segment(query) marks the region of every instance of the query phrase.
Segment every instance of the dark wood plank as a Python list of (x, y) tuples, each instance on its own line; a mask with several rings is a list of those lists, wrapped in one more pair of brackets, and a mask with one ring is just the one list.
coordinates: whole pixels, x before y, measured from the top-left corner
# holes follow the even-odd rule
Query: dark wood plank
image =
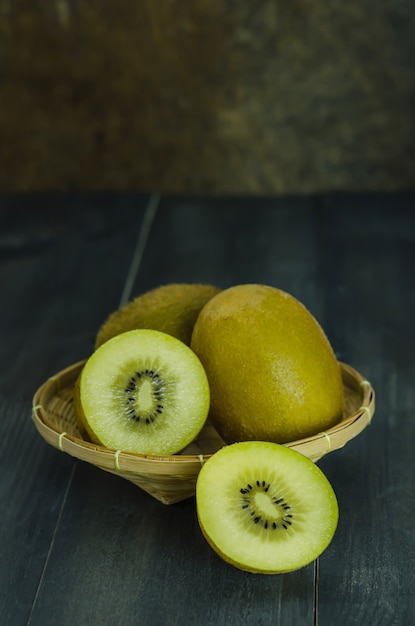
[(145, 290), (166, 282), (212, 282), (223, 288), (239, 282), (260, 282), (273, 285), (286, 290), (301, 298), (313, 311), (318, 306), (315, 282), (318, 270), (315, 230), (317, 226), (314, 201), (308, 198), (292, 196), (275, 198), (235, 197), (210, 199), (185, 197), (163, 197), (147, 249), (142, 261), (132, 293), (136, 295)]
[(62, 624), (96, 622), (104, 625), (116, 623), (121, 626), (138, 623), (153, 626), (166, 623), (174, 625), (193, 623), (204, 625), (229, 624), (236, 618), (238, 625), (259, 624), (276, 624), (281, 614), (288, 624), (311, 624), (309, 600), (310, 592), (310, 572), (306, 570), (281, 578), (269, 576), (256, 576), (231, 568), (219, 559), (202, 538), (197, 523), (193, 498), (168, 508), (115, 476), (103, 477), (98, 470), (88, 467), (81, 471), (77, 470), (33, 614), (33, 624), (56, 619)]
[[(30, 397), (38, 381), (83, 356), (91, 347), (96, 326), (119, 304), (145, 206), (134, 198), (100, 199), (60, 199), (71, 210), (56, 214), (57, 199), (25, 204), (9, 198), (1, 205), (0, 256), (1, 319), (0, 390), (0, 457), (1, 461), (0, 506), (6, 523), (0, 527), (0, 612), (10, 624), (145, 624), (255, 624), (314, 625), (314, 567), (277, 577), (247, 575), (225, 564), (211, 551), (198, 530), (194, 498), (167, 508), (126, 481), (68, 457), (48, 447), (35, 432), (30, 421)], [(415, 219), (413, 194), (371, 195), (366, 196), (338, 195), (322, 203), (319, 198), (231, 199), (166, 198), (157, 213), (130, 295), (135, 295), (159, 284), (176, 281), (211, 282), (223, 287), (240, 282), (262, 282), (284, 288), (300, 298), (322, 323), (338, 355), (366, 375), (377, 390), (377, 410), (372, 424), (361, 436), (319, 463), (338, 493), (341, 520), (333, 542), (319, 560), (318, 584), (319, 624), (411, 624), (415, 616), (413, 597), (415, 548), (412, 527), (414, 469), (412, 459), (414, 393), (413, 388)], [(33, 206), (41, 217), (32, 219)]]
[(110, 309), (117, 308), (134, 251), (147, 200), (145, 196), (129, 197), (92, 195), (83, 197), (52, 194), (2, 198), (0, 204), (0, 286), (2, 298), (0, 339), (2, 343), (0, 358), (0, 392), (13, 397), (29, 399), (37, 385), (60, 369), (88, 355), (93, 347), (94, 333)]
[[(77, 467), (32, 614), (32, 623), (90, 623), (130, 625), (134, 622), (151, 626), (197, 623), (203, 626), (220, 626), (235, 622), (240, 626), (255, 624), (269, 626), (282, 622), (285, 626), (312, 625), (314, 617), (314, 564), (296, 572), (282, 576), (254, 575), (242, 572), (222, 562), (203, 539), (196, 520), (194, 499), (167, 507), (121, 479), (80, 463)], [(134, 295), (157, 284), (178, 281), (207, 281), (223, 286), (238, 282), (259, 281), (290, 288), (311, 304), (315, 303), (314, 276), (316, 269), (313, 229), (314, 209), (306, 199), (267, 201), (242, 200), (210, 201), (171, 199), (161, 202), (133, 290)]]
[(415, 368), (413, 358), (415, 343), (414, 323), (415, 245), (415, 200), (413, 194), (390, 195), (341, 195), (330, 198), (324, 211), (322, 247), (322, 262), (326, 268), (325, 280), (337, 285), (335, 293), (327, 289), (326, 309), (330, 311), (329, 330), (342, 358), (361, 371), (373, 384), (377, 393), (377, 408), (371, 426), (341, 451), (325, 458), (320, 465), (330, 476), (339, 498), (340, 520), (336, 540), (320, 560), (319, 587), (319, 626), (369, 624), (379, 626), (412, 624), (415, 620), (414, 583), (415, 540), (413, 530), (415, 511), (413, 492), (415, 473), (413, 454), (415, 427), (413, 417)]
[(26, 624), (45, 568), (76, 465), (74, 460), (52, 449), (39, 437), (31, 421), (31, 398), (37, 386), (53, 373), (90, 353), (96, 326), (105, 315), (108, 307), (117, 306), (128, 271), (147, 202), (145, 197), (125, 199), (121, 207), (117, 197), (64, 197), (43, 195), (0, 199), (0, 290), (1, 294), (0, 357), (0, 461), (1, 465), (0, 498), (1, 523), (0, 528), (0, 611), (2, 624)]
[(41, 577), (51, 546), (62, 506), (72, 478), (74, 463), (70, 457), (59, 456), (35, 434), (30, 418), (31, 412), (29, 403), (0, 396), (0, 469), (1, 473), (0, 488), (0, 509), (1, 513), (0, 538), (0, 614), (2, 623), (19, 626), (27, 622)]

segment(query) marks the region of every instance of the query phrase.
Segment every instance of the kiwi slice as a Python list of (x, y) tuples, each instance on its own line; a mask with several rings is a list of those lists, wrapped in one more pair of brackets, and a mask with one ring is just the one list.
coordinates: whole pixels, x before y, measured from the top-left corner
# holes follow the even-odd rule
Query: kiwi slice
[(197, 356), (180, 340), (159, 331), (142, 329), (123, 333), (107, 341), (89, 357), (80, 375), (75, 396), (76, 412), (92, 440), (108, 448), (137, 453), (170, 455), (177, 453), (195, 438), (205, 423), (209, 408), (209, 389), (206, 374)]
[(276, 443), (250, 441), (228, 445), (216, 452), (203, 466), (198, 476), (196, 488), (197, 515), (202, 532), (213, 549), (226, 561), (240, 569), (252, 572), (273, 574), (287, 572), (301, 568), (316, 559), (328, 546), (336, 530), (338, 519), (338, 503), (332, 487), (323, 472), (308, 458), (293, 450)]
[(186, 345), (190, 345), (191, 337), (194, 325), (199, 313), (205, 304), (215, 295), (220, 292), (219, 288), (211, 285), (201, 284), (172, 283), (155, 288), (142, 294), (112, 313), (99, 329), (95, 342), (95, 348), (97, 348), (110, 338), (126, 331), (142, 328), (152, 329), (167, 333), (183, 341)]

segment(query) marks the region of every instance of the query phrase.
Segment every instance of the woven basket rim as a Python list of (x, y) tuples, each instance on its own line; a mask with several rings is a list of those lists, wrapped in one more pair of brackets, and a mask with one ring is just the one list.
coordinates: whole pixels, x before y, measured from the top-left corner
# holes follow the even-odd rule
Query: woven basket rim
[[(45, 381), (35, 392), (32, 403), (32, 418), (39, 433), (50, 445), (77, 458), (94, 464), (106, 470), (125, 475), (136, 473), (152, 475), (168, 474), (179, 477), (183, 477), (197, 473), (201, 466), (213, 454), (203, 454), (147, 455), (109, 449), (77, 437), (57, 428), (49, 419), (45, 408), (51, 397), (62, 389), (73, 384), (86, 360), (82, 360), (62, 370)], [(344, 386), (361, 395), (361, 405), (357, 410), (345, 417), (336, 425), (324, 431), (303, 439), (283, 444), (287, 447), (296, 449), (315, 461), (330, 452), (340, 448), (363, 431), (371, 422), (375, 409), (375, 392), (370, 382), (351, 366), (339, 360)]]

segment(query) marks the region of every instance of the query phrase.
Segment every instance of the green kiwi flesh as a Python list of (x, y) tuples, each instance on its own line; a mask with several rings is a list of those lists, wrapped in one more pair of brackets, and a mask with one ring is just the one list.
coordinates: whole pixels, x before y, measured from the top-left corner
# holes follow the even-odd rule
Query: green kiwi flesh
[(207, 378), (202, 365), (191, 349), (178, 339), (159, 331), (139, 329), (119, 334), (103, 344), (88, 359), (81, 373), (75, 396), (75, 405), (78, 416), (92, 440), (108, 448), (137, 453), (163, 455), (176, 454), (195, 438), (205, 423), (209, 408), (209, 388)]
[(193, 328), (199, 313), (205, 304), (221, 290), (213, 285), (186, 283), (170, 283), (145, 292), (112, 313), (99, 329), (95, 341), (95, 349), (111, 338), (125, 331), (142, 328), (158, 330), (167, 333), (183, 341), (186, 345), (190, 345)]
[(276, 443), (250, 441), (228, 445), (216, 452), (203, 466), (198, 476), (196, 488), (196, 502), (198, 519), (203, 534), (213, 549), (226, 561), (240, 569), (256, 573), (276, 574), (296, 570), (312, 562), (323, 552), (332, 540), (338, 521), (338, 503), (332, 487), (323, 472), (308, 458), (295, 451)]

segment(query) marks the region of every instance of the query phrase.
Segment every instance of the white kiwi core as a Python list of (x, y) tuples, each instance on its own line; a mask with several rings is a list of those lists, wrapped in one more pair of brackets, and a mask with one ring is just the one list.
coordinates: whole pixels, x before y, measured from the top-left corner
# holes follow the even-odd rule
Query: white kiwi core
[(276, 507), (274, 503), (269, 495), (262, 492), (255, 492), (253, 499), (253, 504), (256, 511), (264, 518), (269, 519), (273, 521), (279, 521), (283, 518), (284, 514), (283, 509)]
[(151, 382), (148, 380), (144, 380), (141, 385), (137, 395), (137, 398), (135, 402), (136, 408), (139, 410), (148, 411), (152, 409), (153, 403), (153, 390)]

